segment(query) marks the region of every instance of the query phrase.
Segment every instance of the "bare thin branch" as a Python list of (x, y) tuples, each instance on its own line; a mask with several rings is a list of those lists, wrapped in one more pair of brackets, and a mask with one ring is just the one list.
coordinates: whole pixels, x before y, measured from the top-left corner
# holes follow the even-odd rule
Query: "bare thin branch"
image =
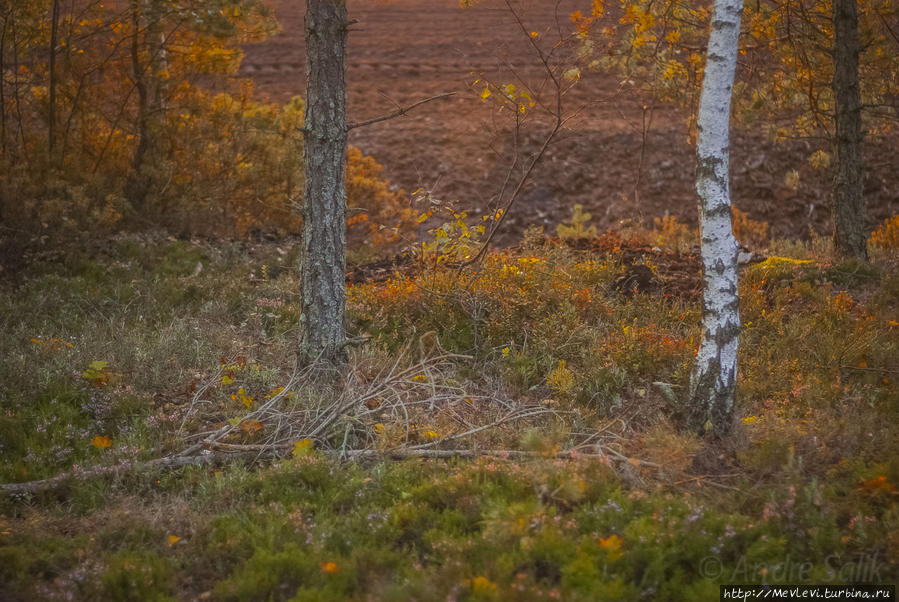
[(406, 107), (401, 107), (392, 113), (387, 115), (360, 122), (347, 124), (347, 130), (363, 127), (377, 123), (390, 120), (405, 115), (413, 109), (423, 104), (436, 100), (449, 97), (456, 95), (456, 91), (437, 95), (424, 99), (418, 101)]

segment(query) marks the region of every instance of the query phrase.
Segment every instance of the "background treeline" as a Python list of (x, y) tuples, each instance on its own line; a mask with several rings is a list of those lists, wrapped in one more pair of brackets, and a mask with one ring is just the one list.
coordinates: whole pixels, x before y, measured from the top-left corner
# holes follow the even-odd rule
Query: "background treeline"
[[(268, 233), (284, 234), (299, 232), (303, 188), (302, 143), (303, 100), (298, 97), (282, 106), (255, 99), (251, 83), (235, 78), (243, 55), (238, 45), (262, 40), (278, 30), (270, 10), (257, 0), (134, 0), (106, 3), (94, 0), (6, 0), (0, 9), (0, 214), (5, 237), (24, 241), (42, 237), (67, 240), (75, 235), (124, 228), (162, 228), (176, 235), (225, 236), (239, 238)], [(415, 221), (401, 191), (391, 190), (376, 162), (352, 148), (348, 168), (350, 240), (359, 243), (380, 243), (394, 238)]]

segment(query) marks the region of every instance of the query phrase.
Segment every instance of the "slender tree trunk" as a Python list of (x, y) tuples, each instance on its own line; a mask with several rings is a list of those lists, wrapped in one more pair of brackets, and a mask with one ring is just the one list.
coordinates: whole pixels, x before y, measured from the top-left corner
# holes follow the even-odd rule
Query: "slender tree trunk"
[(729, 183), (729, 127), (731, 100), (738, 49), (742, 0), (715, 0), (698, 117), (698, 159), (696, 185), (699, 201), (702, 258), (704, 278), (702, 339), (691, 378), (689, 419), (690, 427), (700, 432), (721, 436), (726, 435), (732, 426), (737, 370), (738, 339), (740, 328), (737, 268), (738, 247), (732, 231), (731, 205)]
[(835, 104), (835, 129), (834, 152), (836, 160), (836, 169), (832, 197), (833, 240), (836, 252), (841, 256), (867, 259), (863, 190), (862, 135), (860, 88), (859, 79), (859, 57), (860, 51), (857, 0), (833, 0), (834, 42), (834, 66), (833, 89)]
[(54, 151), (56, 135), (56, 88), (57, 84), (56, 69), (56, 59), (58, 40), (59, 0), (53, 0), (51, 16), (51, 23), (49, 65), (49, 105), (48, 128), (48, 156), (52, 165), (54, 159)]
[(6, 65), (5, 58), (5, 54), (6, 36), (8, 28), (9, 13), (12, 9), (10, 8), (7, 14), (3, 14), (3, 27), (0, 33), (0, 156), (5, 157), (7, 150), (6, 134), (7, 132), (7, 110), (5, 92), (5, 69)]
[[(141, 61), (141, 39), (150, 39), (148, 28), (145, 24), (148, 20), (144, 10), (144, 3), (140, 0), (131, 0), (133, 34), (130, 51), (134, 84), (138, 94), (137, 135), (137, 144), (132, 159), (132, 167), (126, 187), (126, 194), (134, 211), (145, 214), (146, 200), (150, 190), (151, 182), (150, 176), (146, 172), (146, 163), (152, 147), (151, 96), (148, 73), (151, 66)], [(148, 61), (153, 62), (151, 57)]]
[(12, 83), (17, 123), (18, 134), (21, 140), (21, 151), (26, 163), (30, 163), (30, 159), (27, 145), (23, 118), (21, 108), (22, 105), (20, 96), (19, 79), (19, 70), (20, 66), (19, 59), (18, 40), (16, 34), (15, 12), (12, 8), (10, 11), (11, 19), (12, 46), (13, 56), (13, 63), (12, 67), (13, 79)]
[(304, 192), (302, 253), (300, 266), (302, 306), (300, 322), (299, 362), (307, 364), (319, 358), (335, 361), (342, 359), (345, 351), (345, 228), (346, 194), (344, 177), (347, 137), (345, 63), (347, 28), (346, 0), (307, 0), (305, 23), (306, 57), (306, 99), (304, 129), (305, 188)]

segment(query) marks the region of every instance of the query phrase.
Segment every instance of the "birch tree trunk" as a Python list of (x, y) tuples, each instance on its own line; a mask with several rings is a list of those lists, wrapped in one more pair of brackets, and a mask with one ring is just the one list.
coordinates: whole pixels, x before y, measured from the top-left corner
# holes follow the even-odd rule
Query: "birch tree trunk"
[(345, 64), (347, 29), (347, 14), (345, 0), (307, 0), (305, 23), (306, 57), (306, 98), (304, 128), (304, 154), (305, 178), (302, 249), (300, 270), (301, 302), (299, 360), (302, 365), (320, 359), (339, 361), (345, 353), (345, 227), (346, 195), (344, 174), (347, 142)]
[(835, 130), (834, 149), (836, 168), (832, 197), (833, 238), (835, 250), (839, 255), (867, 259), (863, 195), (862, 133), (859, 73), (859, 58), (860, 50), (857, 0), (833, 0), (834, 42), (834, 65), (833, 88), (835, 104)]
[(726, 435), (732, 426), (737, 370), (737, 355), (740, 327), (737, 270), (738, 247), (732, 231), (729, 179), (729, 128), (731, 100), (738, 49), (742, 0), (715, 0), (698, 117), (698, 159), (696, 185), (699, 201), (701, 248), (704, 278), (702, 339), (691, 377), (688, 421), (692, 429), (719, 436)]

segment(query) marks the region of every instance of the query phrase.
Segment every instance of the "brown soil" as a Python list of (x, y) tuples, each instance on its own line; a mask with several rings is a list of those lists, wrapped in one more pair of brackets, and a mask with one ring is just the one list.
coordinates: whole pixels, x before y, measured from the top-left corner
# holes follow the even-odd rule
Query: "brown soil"
[[(486, 0), (473, 9), (459, 9), (457, 0), (349, 0), (350, 18), (357, 21), (350, 34), (348, 76), (350, 121), (359, 121), (385, 114), (423, 98), (445, 92), (458, 92), (455, 97), (421, 106), (408, 116), (351, 131), (350, 142), (381, 162), (390, 181), (410, 192), (423, 186), (440, 199), (457, 200), (472, 216), (490, 211), (512, 158), (509, 113), (498, 113), (493, 102), (481, 102), (470, 84), (480, 76), (503, 83), (515, 81), (513, 73), (534, 84), (542, 79), (541, 68), (510, 12), (498, 0)], [(573, 204), (582, 203), (602, 230), (624, 219), (647, 220), (669, 213), (686, 220), (696, 220), (692, 148), (688, 145), (684, 112), (668, 105), (651, 106), (652, 126), (643, 142), (643, 99), (614, 75), (588, 72), (566, 98), (567, 106), (577, 113), (534, 174), (504, 226), (503, 243), (515, 242), (526, 225), (542, 224), (550, 234), (558, 223), (569, 218)], [(827, 204), (830, 173), (812, 170), (805, 159), (813, 149), (806, 140), (776, 145), (758, 133), (738, 130), (732, 142), (734, 204), (753, 218), (769, 222), (773, 236), (805, 236), (811, 227), (823, 233), (829, 229)], [(262, 44), (247, 47), (241, 74), (254, 79), (258, 92), (280, 102), (304, 91), (303, 2), (296, 0), (269, 0), (284, 31)], [(868, 144), (869, 167), (866, 190), (871, 226), (899, 211), (899, 156), (892, 151), (896, 137)], [(521, 15), (527, 29), (549, 34), (556, 24), (555, 2), (532, 0), (522, 3)], [(535, 122), (522, 132), (522, 148), (537, 149), (546, 131), (546, 126)], [(558, 7), (562, 28), (568, 27), (567, 14), (588, 4), (582, 0), (559, 0)], [(801, 184), (795, 191), (786, 185), (786, 173), (794, 168), (800, 172)]]

